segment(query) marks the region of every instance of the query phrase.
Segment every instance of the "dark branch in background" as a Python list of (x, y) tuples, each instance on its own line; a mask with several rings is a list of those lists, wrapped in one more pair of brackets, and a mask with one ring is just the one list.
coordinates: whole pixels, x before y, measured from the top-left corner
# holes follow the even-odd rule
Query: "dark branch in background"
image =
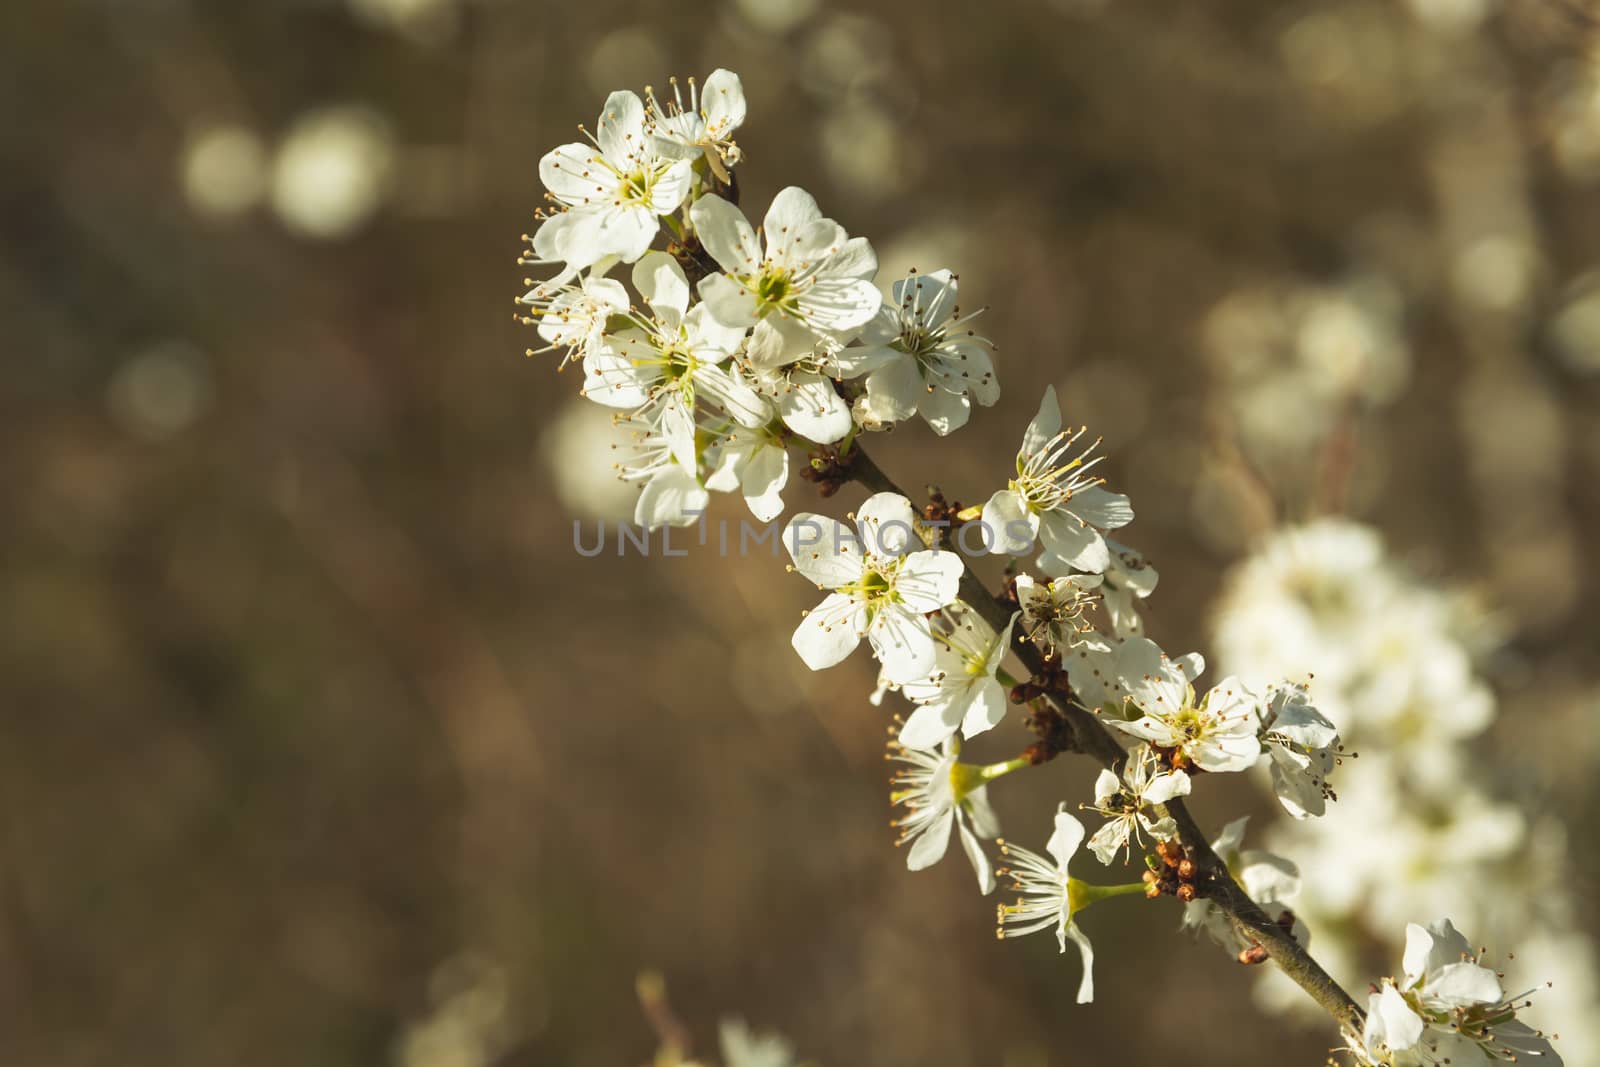
[[(1361, 1015), (1359, 1006), (1286, 930), (1259, 907), (1235, 880), (1181, 800), (1176, 799), (1160, 807), (1176, 822), (1179, 838), (1199, 870), (1194, 880), (1201, 893), (1222, 909), (1238, 932), (1255, 944), (1343, 1026), (1355, 1024)], [(1126, 754), (1124, 748), (1094, 714), (1058, 691), (1046, 691), (1042, 695), (1071, 728), (1073, 749), (1120, 773)], [(989, 591), (969, 566), (963, 569), (959, 596), (999, 632), (1005, 627), (1015, 608)], [(891, 492), (909, 498), (857, 444), (840, 464), (851, 478), (873, 492)], [(1019, 632), (1013, 634), (1012, 650), (1035, 677), (1046, 672), (1048, 665), (1036, 646)]]

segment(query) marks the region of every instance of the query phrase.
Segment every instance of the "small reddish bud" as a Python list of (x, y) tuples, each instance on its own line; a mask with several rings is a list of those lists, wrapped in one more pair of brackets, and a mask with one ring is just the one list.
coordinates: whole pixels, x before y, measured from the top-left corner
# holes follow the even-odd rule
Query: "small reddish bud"
[(1265, 948), (1258, 944), (1253, 944), (1240, 952), (1236, 958), (1239, 963), (1247, 966), (1263, 964), (1269, 957)]

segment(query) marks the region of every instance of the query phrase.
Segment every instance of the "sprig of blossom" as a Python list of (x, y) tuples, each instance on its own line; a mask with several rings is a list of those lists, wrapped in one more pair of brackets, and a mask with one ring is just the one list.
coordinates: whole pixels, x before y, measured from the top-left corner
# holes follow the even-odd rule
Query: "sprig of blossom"
[[(1305, 686), (1282, 681), (1260, 698), (1231, 676), (1199, 696), (1200, 656), (1170, 657), (1144, 633), (1143, 604), (1156, 587), (1156, 570), (1134, 550), (1107, 537), (1134, 519), (1128, 497), (1107, 490), (1086, 427), (1065, 427), (1053, 386), (1024, 433), (1013, 476), (980, 507), (960, 509), (935, 492), (925, 520), (899, 492), (876, 492), (855, 511), (855, 529), (812, 513), (794, 515), (782, 535), (794, 568), (828, 594), (794, 631), (791, 644), (813, 671), (841, 663), (865, 638), (879, 664), (879, 693), (897, 688), (916, 708), (889, 745), (899, 837), (913, 871), (937, 863), (956, 834), (985, 894), (997, 883), (982, 842), (999, 831), (986, 789), (996, 779), (1077, 746), (1107, 761), (1087, 807), (1106, 817), (1089, 847), (1104, 864), (1150, 839), (1175, 876), (1107, 887), (1087, 884), (1067, 872), (1086, 829), (1062, 804), (1044, 855), (1000, 841), (1015, 899), (997, 909), (1001, 939), (1054, 928), (1062, 952), (1071, 939), (1084, 960), (1078, 1002), (1093, 999), (1093, 948), (1075, 921), (1082, 908), (1110, 896), (1175, 894), (1186, 902), (1183, 922), (1256, 961), (1263, 953), (1205, 884), (1233, 878), (1303, 946), (1307, 928), (1285, 905), (1301, 888), (1296, 865), (1269, 853), (1241, 849), (1245, 819), (1232, 821), (1208, 850), (1179, 835), (1181, 804), (1199, 771), (1242, 771), (1266, 757), (1279, 800), (1296, 820), (1324, 813), (1341, 747), (1337, 714), (1313, 706)], [(714, 491), (738, 493), (764, 522), (782, 514), (793, 448), (804, 454), (802, 473), (827, 495), (860, 472), (857, 435), (918, 416), (942, 437), (998, 398), (990, 344), (957, 308), (958, 277), (947, 269), (897, 280), (887, 303), (876, 285), (877, 254), (793, 185), (779, 192), (756, 228), (739, 208), (731, 170), (743, 157), (732, 136), (747, 116), (739, 77), (720, 68), (685, 94), (674, 79), (670, 100), (620, 90), (608, 98), (590, 142), (559, 146), (539, 162), (550, 202), (523, 262), (555, 269), (517, 299), (544, 346), (583, 366), (584, 393), (631, 433), (615, 464), (620, 477), (641, 487), (634, 519), (650, 528), (693, 521)], [(1405, 978), (1385, 980), (1350, 1051), (1364, 1062), (1400, 1067), (1553, 1054), (1546, 1040), (1515, 1017), (1526, 997), (1505, 997), (1498, 979), (1448, 925), (1409, 929)], [(1394, 612), (1358, 634), (1381, 669), (1348, 670), (1359, 695), (1401, 701), (1430, 685), (1479, 696), (1459, 648), (1440, 640), (1427, 679), (1383, 655), (1414, 619)], [(935, 534), (944, 522), (981, 521), (987, 552), (1023, 557), (1039, 547), (1034, 576), (1012, 562), (1018, 611), (957, 600), (966, 566)], [(1008, 686), (1039, 740), (1019, 756), (984, 766), (960, 761), (961, 743), (1002, 723)], [(1262, 598), (1279, 621), (1294, 620), (1297, 599), (1366, 608), (1368, 593), (1345, 571)], [(1481, 700), (1442, 733), (1458, 739), (1486, 722)], [(788, 1048), (775, 1045), (730, 1060), (787, 1060)], [(1013, 650), (1032, 673), (1019, 683), (1001, 669)], [(1098, 595), (1106, 633), (1096, 632), (1083, 610)], [(1359, 1014), (1340, 990), (1321, 990), (1329, 1000)], [(627, 286), (608, 272), (631, 263)], [(1299, 671), (1266, 671), (1265, 678), (1303, 677)]]

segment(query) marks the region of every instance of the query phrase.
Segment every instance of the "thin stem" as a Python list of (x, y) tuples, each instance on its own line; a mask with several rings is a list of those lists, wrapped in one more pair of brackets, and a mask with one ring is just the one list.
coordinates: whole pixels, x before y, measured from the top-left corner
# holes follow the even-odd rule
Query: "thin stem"
[[(1158, 808), (1175, 821), (1180, 839), (1207, 878), (1209, 899), (1220, 907), (1240, 934), (1261, 946), (1272, 960), (1343, 1027), (1354, 1025), (1361, 1016), (1360, 1008), (1350, 996), (1285, 929), (1265, 913), (1237, 883), (1181, 800), (1175, 799)], [(1122, 746), (1098, 718), (1083, 707), (1052, 691), (1043, 695), (1068, 722), (1074, 734), (1076, 750), (1095, 758), (1103, 765), (1118, 772), (1127, 755)], [(997, 630), (1003, 629), (1013, 609), (988, 590), (968, 565), (962, 575), (958, 595)], [(873, 492), (892, 492), (907, 497), (857, 443), (848, 467), (851, 477)], [(1038, 649), (1021, 634), (1013, 634), (1013, 651), (1034, 675), (1042, 673), (1045, 663)]]

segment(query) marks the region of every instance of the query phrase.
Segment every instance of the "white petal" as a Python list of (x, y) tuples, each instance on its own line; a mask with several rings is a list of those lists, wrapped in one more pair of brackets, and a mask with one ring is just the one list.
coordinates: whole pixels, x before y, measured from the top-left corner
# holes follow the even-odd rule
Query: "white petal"
[(1021, 495), (1010, 490), (1002, 490), (992, 495), (983, 508), (980, 520), (987, 529), (986, 544), (991, 554), (1022, 555), (1031, 550), (1040, 527), (1040, 517), (1028, 509)]
[(730, 326), (717, 319), (709, 307), (702, 304), (690, 310), (684, 318), (686, 344), (704, 361), (721, 363), (737, 352), (744, 339), (746, 328), (741, 326)]
[(1260, 743), (1253, 735), (1225, 735), (1202, 739), (1184, 746), (1185, 750), (1202, 769), (1214, 773), (1243, 772), (1253, 767), (1260, 757)]
[(1183, 739), (1183, 735), (1163, 720), (1148, 715), (1129, 722), (1113, 718), (1106, 718), (1106, 724), (1110, 727), (1129, 735), (1163, 747), (1174, 747)]
[(924, 274), (915, 275), (895, 282), (892, 290), (895, 303), (909, 309), (915, 309), (918, 320), (929, 326), (938, 326), (951, 317), (958, 299), (958, 281), (947, 268)]
[(1129, 498), (1122, 494), (1110, 492), (1098, 486), (1090, 486), (1074, 493), (1066, 508), (1079, 519), (1103, 530), (1125, 526), (1133, 520), (1134, 514)]
[(699, 284), (698, 291), (704, 305), (716, 320), (730, 327), (746, 328), (755, 324), (758, 320), (756, 313), (758, 302), (752, 293), (726, 274), (712, 274), (702, 279)]
[(1060, 511), (1051, 511), (1040, 517), (1040, 538), (1044, 552), (1040, 564), (1042, 568), (1052, 565), (1046, 560), (1074, 569), (1099, 574), (1110, 565), (1111, 559), (1103, 537), (1099, 531)]
[(974, 688), (974, 692), (961, 723), (962, 737), (970, 738), (994, 728), (1003, 720), (1009, 707), (1005, 688), (996, 680), (989, 678), (978, 683)]
[(708, 132), (717, 139), (723, 139), (745, 121), (747, 108), (745, 96), (739, 76), (731, 71), (720, 68), (708, 76), (701, 89), (701, 110), (705, 118)]
[(609, 94), (597, 123), (596, 139), (601, 151), (612, 164), (623, 170), (632, 170), (633, 159), (645, 149), (645, 110), (639, 97), (631, 91), (621, 90)]
[[(866, 238), (857, 237), (846, 240), (840, 250), (829, 259), (827, 266), (827, 273), (834, 275), (869, 281), (877, 274), (878, 261), (874, 250)], [(877, 300), (881, 305), (881, 292)]]
[(919, 706), (906, 721), (898, 736), (899, 743), (909, 748), (926, 750), (939, 746), (957, 730), (961, 720), (957, 709), (946, 703), (930, 703)]
[(941, 387), (923, 388), (919, 394), (917, 412), (939, 436), (945, 436), (966, 425), (970, 418), (971, 402), (967, 396), (950, 392)]
[(716, 405), (720, 407), (742, 426), (752, 429), (763, 427), (772, 419), (772, 409), (766, 399), (724, 369), (714, 366), (701, 366), (694, 371), (694, 381)]
[(804, 190), (796, 186), (789, 186), (780, 191), (773, 200), (763, 220), (762, 229), (769, 247), (786, 242), (788, 236), (809, 223), (822, 219), (822, 214), (814, 198)]
[(1123, 818), (1114, 818), (1101, 826), (1089, 840), (1089, 850), (1105, 865), (1111, 865), (1128, 840), (1129, 834), (1129, 823)]
[(788, 455), (786, 450), (777, 446), (763, 446), (755, 449), (740, 473), (739, 484), (748, 506), (756, 518), (764, 522), (773, 521), (784, 509), (782, 494), (788, 475)]
[(1404, 974), (1408, 985), (1414, 985), (1420, 982), (1425, 973), (1442, 967), (1446, 961), (1433, 955), (1434, 945), (1434, 937), (1429, 930), (1417, 923), (1408, 923), (1406, 929), (1406, 939), (1403, 957)]
[(1082, 843), (1085, 833), (1085, 827), (1077, 818), (1067, 811), (1057, 811), (1054, 822), (1054, 831), (1046, 846), (1049, 853), (1054, 859), (1062, 872), (1066, 872), (1070, 860)]
[(1192, 683), (1205, 669), (1205, 660), (1199, 652), (1192, 652), (1177, 658), (1173, 661), (1185, 678)]
[(654, 251), (645, 254), (636, 264), (632, 273), (633, 284), (658, 318), (670, 328), (677, 328), (688, 308), (690, 293), (688, 281), (682, 269), (673, 257), (662, 251)]
[(1103, 804), (1123, 788), (1121, 780), (1116, 773), (1107, 768), (1102, 768), (1097, 776), (1094, 788), (1094, 793), (1097, 804)]
[[(846, 347), (833, 355), (833, 367), (840, 378), (853, 379), (878, 370), (892, 363), (904, 360), (909, 361), (910, 357), (886, 343), (871, 343)], [(880, 314), (873, 322), (882, 320)]]
[[(743, 214), (735, 205), (719, 197), (707, 195), (699, 198), (690, 206), (690, 216), (696, 235), (705, 249), (724, 271), (741, 276), (750, 276), (758, 273), (762, 259), (760, 248), (755, 231)], [(705, 297), (703, 281), (701, 297)]]
[(1116, 655), (1116, 669), (1119, 678), (1135, 704), (1149, 716), (1171, 715), (1179, 711), (1187, 701), (1189, 683), (1180, 668), (1167, 658), (1157, 644), (1146, 637), (1131, 637), (1122, 643)]
[(1000, 832), (999, 821), (987, 797), (987, 786), (980, 786), (968, 794), (964, 803), (964, 808), (973, 830), (980, 838), (991, 839), (996, 838)]
[(778, 396), (778, 411), (785, 425), (806, 439), (819, 444), (831, 444), (844, 438), (854, 426), (848, 404), (838, 394), (829, 380), (811, 372), (799, 372), (790, 376), (789, 387)]
[(569, 143), (558, 147), (541, 158), (539, 165), (540, 178), (548, 191), (564, 204), (577, 205), (605, 199), (615, 186), (615, 179), (606, 168), (592, 145), (578, 143)]
[(834, 593), (825, 598), (820, 605), (804, 618), (792, 636), (792, 645), (810, 669), (819, 670), (835, 665), (847, 657), (859, 643), (864, 612), (861, 606), (851, 598), (843, 594)]
[(956, 597), (965, 566), (960, 556), (953, 552), (938, 550), (925, 550), (910, 553), (896, 578), (895, 586), (905, 607), (912, 612), (933, 612), (952, 602)]
[(1413, 1011), (1393, 985), (1386, 984), (1379, 996), (1376, 1011), (1382, 1017), (1385, 1042), (1390, 1049), (1399, 1051), (1414, 1048), (1423, 1035), (1424, 1025), (1422, 1018)]
[(798, 513), (786, 525), (783, 535), (784, 542), (798, 571), (820, 588), (835, 589), (860, 580), (865, 556), (854, 531), (836, 519), (812, 513)]
[(1061, 415), (1053, 385), (1046, 388), (1037, 414), (1026, 429), (1021, 449), (1023, 455), (1039, 454), (1045, 447), (1061, 430)]
[(950, 833), (955, 821), (954, 810), (947, 808), (912, 844), (907, 856), (907, 868), (914, 871), (925, 869), (940, 860), (947, 851)]
[(890, 353), (880, 368), (872, 371), (866, 378), (867, 399), (873, 410), (879, 413), (883, 421), (892, 422), (904, 420), (917, 412), (923, 389), (922, 379), (914, 359), (908, 355), (885, 347), (882, 351)]
[[(769, 316), (755, 323), (746, 351), (752, 366), (760, 370), (775, 370), (793, 363), (812, 352), (816, 344), (816, 338), (801, 326), (785, 318)], [(750, 305), (753, 310), (756, 306), (752, 295)]]
[(650, 207), (656, 215), (667, 215), (676, 211), (687, 196), (692, 186), (693, 176), (692, 161), (685, 159), (674, 163), (657, 177), (651, 189)]
[(1435, 978), (1424, 986), (1424, 993), (1439, 1000), (1452, 1007), (1462, 1007), (1498, 1003), (1505, 993), (1494, 971), (1474, 963), (1463, 961), (1444, 966)]
[(1076, 924), (1069, 920), (1066, 925), (1065, 936), (1073, 941), (1079, 949), (1082, 962), (1083, 973), (1076, 999), (1076, 1003), (1083, 1004), (1092, 1002), (1094, 997), (1093, 968), (1094, 957), (1092, 945)]
[(1233, 857), (1239, 852), (1250, 816), (1243, 816), (1226, 824), (1216, 839), (1211, 843), (1214, 851), (1228, 863), (1234, 862)]
[(1163, 804), (1175, 797), (1189, 795), (1193, 784), (1188, 774), (1181, 770), (1157, 775), (1143, 795), (1145, 801), (1154, 804)]
[(914, 548), (921, 548), (921, 543), (916, 534), (917, 516), (907, 498), (894, 492), (880, 492), (871, 496), (856, 509), (856, 523), (864, 545), (871, 551), (879, 555), (890, 556), (902, 555)]
[(848, 333), (862, 327), (877, 314), (882, 301), (881, 292), (868, 280), (834, 276), (817, 278), (812, 284), (797, 296), (796, 303), (801, 314), (812, 327), (827, 331)]
[(642, 491), (635, 507), (635, 523), (652, 530), (663, 525), (687, 526), (693, 524), (709, 504), (709, 495), (693, 476), (674, 465), (651, 478)]
[(992, 866), (976, 836), (963, 824), (958, 822), (958, 829), (963, 847), (975, 871), (981, 893), (986, 896), (993, 891), (996, 883)]
[(868, 629), (868, 635), (885, 675), (898, 684), (928, 674), (935, 661), (935, 643), (922, 616), (905, 612), (897, 604), (881, 608)]

